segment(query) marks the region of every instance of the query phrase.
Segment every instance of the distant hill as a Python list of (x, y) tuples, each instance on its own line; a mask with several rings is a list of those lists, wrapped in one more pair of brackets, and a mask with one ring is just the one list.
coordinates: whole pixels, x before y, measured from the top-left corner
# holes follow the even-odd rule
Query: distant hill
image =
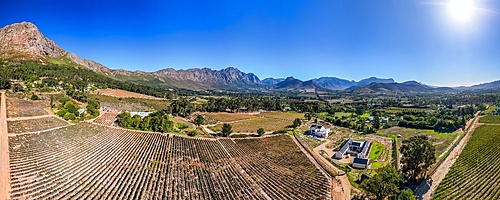
[(354, 86), (345, 90), (355, 91), (354, 92), (366, 94), (371, 93), (417, 93), (440, 92), (449, 92), (456, 91), (452, 88), (446, 87), (431, 87), (420, 83), (415, 81), (406, 81), (408, 82), (399, 83), (393, 82), (395, 83), (372, 83), (366, 86)]
[(387, 79), (383, 79), (374, 77), (366, 78), (368, 79), (363, 79), (358, 82), (354, 81), (349, 81), (347, 80), (334, 77), (320, 77), (322, 78), (312, 79), (316, 82), (322, 87), (332, 90), (344, 90), (351, 87), (356, 86), (366, 86), (372, 83), (394, 83), (395, 81), (391, 78)]
[(500, 89), (500, 80), (499, 80), (491, 82), (479, 84), (468, 87), (459, 87), (455, 89), (466, 90), (479, 90), (496, 89)]
[(292, 77), (288, 77), (283, 81), (277, 84), (275, 84), (275, 88), (273, 89), (280, 90), (295, 91), (306, 92), (327, 91), (329, 90), (325, 88), (324, 88), (317, 84), (314, 80), (304, 81), (299, 80)]
[(262, 83), (266, 85), (274, 85), (279, 83), (285, 80), (285, 78), (266, 78), (262, 80)]

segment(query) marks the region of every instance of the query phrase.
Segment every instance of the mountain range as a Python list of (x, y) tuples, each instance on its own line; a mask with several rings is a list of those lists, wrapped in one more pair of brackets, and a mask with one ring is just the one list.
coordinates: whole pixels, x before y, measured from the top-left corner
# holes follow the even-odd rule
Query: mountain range
[(68, 64), (98, 72), (119, 80), (140, 84), (168, 88), (180, 88), (193, 90), (208, 89), (261, 89), (294, 91), (305, 92), (347, 90), (363, 93), (384, 92), (445, 92), (467, 90), (500, 88), (500, 80), (493, 82), (467, 87), (448, 88), (442, 87), (433, 87), (413, 81), (397, 83), (391, 78), (385, 79), (372, 77), (358, 81), (351, 81), (334, 77), (322, 77), (304, 81), (291, 77), (285, 78), (267, 78), (261, 81), (254, 73), (245, 73), (233, 67), (217, 70), (206, 68), (198, 68), (183, 70), (177, 70), (169, 68), (153, 72), (133, 71), (111, 69), (97, 62), (80, 57), (73, 53), (64, 50), (53, 41), (44, 36), (40, 30), (33, 24), (29, 22), (23, 22), (5, 26), (0, 29), (0, 58), (13, 61), (20, 60), (31, 60), (43, 63)]

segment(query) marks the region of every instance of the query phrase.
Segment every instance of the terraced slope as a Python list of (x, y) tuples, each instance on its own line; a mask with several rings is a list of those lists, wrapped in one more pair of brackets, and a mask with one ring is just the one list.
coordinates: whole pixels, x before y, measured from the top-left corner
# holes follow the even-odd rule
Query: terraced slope
[[(330, 188), (326, 177), (320, 173), (292, 141), (290, 137), (285, 135), (259, 139), (229, 140), (194, 139), (170, 135), (151, 134), (119, 129), (113, 129), (86, 123), (81, 124), (39, 134), (15, 136), (9, 138), (12, 199), (133, 199), (261, 199), (272, 198), (295, 199), (307, 197), (309, 199), (326, 199)], [(279, 146), (271, 147), (257, 146), (260, 142), (264, 144), (280, 144)]]

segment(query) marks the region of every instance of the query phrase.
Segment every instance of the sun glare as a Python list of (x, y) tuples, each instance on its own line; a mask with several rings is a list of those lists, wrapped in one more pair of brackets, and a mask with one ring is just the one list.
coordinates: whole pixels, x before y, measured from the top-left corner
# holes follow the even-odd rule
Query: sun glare
[(470, 21), (473, 17), (475, 9), (475, 7), (474, 0), (450, 0), (448, 4), (449, 13), (453, 19), (459, 22), (465, 22)]

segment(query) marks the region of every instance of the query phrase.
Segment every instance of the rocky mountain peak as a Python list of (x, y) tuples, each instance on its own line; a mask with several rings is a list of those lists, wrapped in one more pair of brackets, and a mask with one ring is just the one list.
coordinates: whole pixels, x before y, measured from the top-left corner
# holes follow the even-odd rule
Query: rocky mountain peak
[(46, 56), (53, 57), (59, 57), (63, 56), (67, 53), (58, 46), (51, 40), (45, 37), (40, 31), (37, 26), (32, 23), (28, 22), (24, 22), (20, 23), (17, 23), (10, 25), (5, 26), (4, 28), (0, 29), (0, 52), (3, 58), (12, 58), (45, 59)]

